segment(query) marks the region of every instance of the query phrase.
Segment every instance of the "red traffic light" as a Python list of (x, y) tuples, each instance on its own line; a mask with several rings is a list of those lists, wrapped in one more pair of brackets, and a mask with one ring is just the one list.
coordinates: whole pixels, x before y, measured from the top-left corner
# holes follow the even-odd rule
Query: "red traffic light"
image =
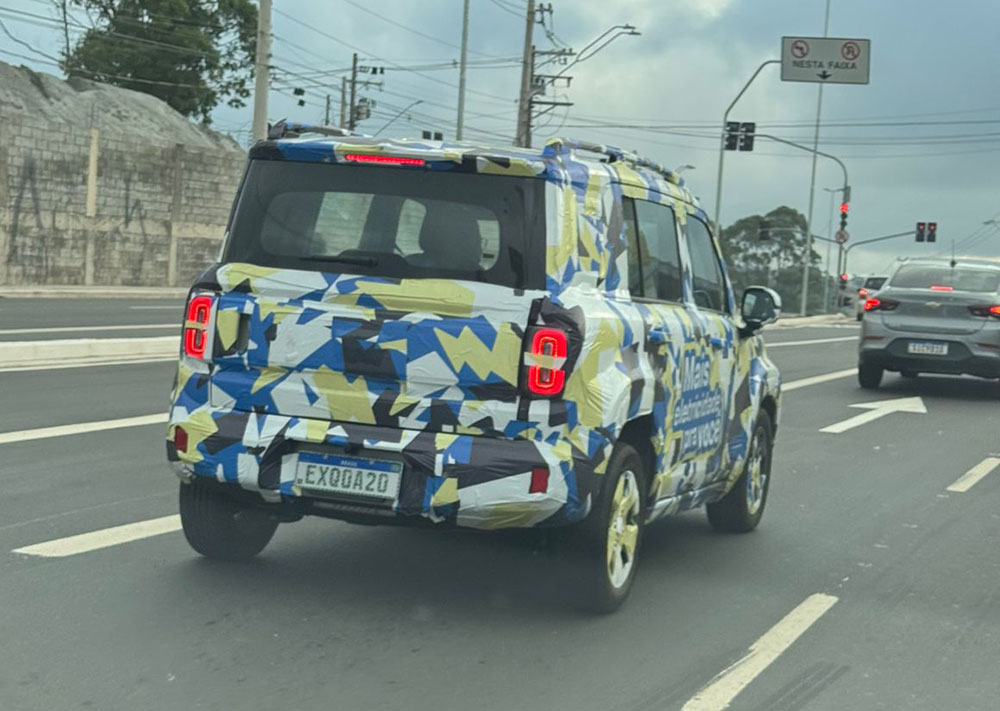
[(841, 273), (843, 274), (840, 274), (840, 279), (843, 283), (849, 281), (849, 274), (845, 273)]
[(847, 214), (849, 211), (849, 203), (845, 202), (841, 204), (840, 208), (840, 212), (843, 214)]

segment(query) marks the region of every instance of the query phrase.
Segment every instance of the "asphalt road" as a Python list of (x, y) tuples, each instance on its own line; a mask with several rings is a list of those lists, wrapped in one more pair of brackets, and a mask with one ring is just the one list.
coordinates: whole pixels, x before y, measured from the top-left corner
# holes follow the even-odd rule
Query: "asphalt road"
[(184, 301), (180, 299), (120, 299), (61, 298), (29, 299), (6, 298), (0, 300), (0, 342), (9, 341), (118, 337), (144, 337), (174, 335), (179, 332), (179, 325), (183, 316)]
[[(16, 548), (175, 514), (177, 483), (164, 462), (162, 424), (0, 443), (0, 641), (0, 709), (430, 709), (679, 710), (753, 647), (765, 654), (774, 640), (766, 634), (811, 595), (835, 596), (836, 602), (744, 687), (729, 707), (735, 711), (996, 709), (1000, 691), (1000, 556), (1000, 469), (960, 494), (946, 489), (997, 449), (999, 385), (975, 379), (922, 377), (912, 382), (889, 374), (880, 393), (861, 391), (850, 376), (790, 388), (784, 399), (770, 500), (760, 529), (747, 536), (713, 534), (700, 510), (660, 522), (648, 529), (637, 583), (626, 606), (610, 617), (589, 617), (572, 610), (548, 552), (531, 535), (493, 535), (360, 527), (320, 519), (282, 526), (262, 557), (247, 565), (223, 565), (196, 557), (177, 531), (57, 559), (12, 554)], [(166, 363), (0, 374), (0, 433), (163, 412), (173, 369)], [(855, 328), (773, 329), (767, 338), (787, 383), (843, 371), (855, 365)], [(921, 397), (928, 413), (896, 413), (836, 435), (818, 430), (864, 412), (849, 405), (901, 397)]]

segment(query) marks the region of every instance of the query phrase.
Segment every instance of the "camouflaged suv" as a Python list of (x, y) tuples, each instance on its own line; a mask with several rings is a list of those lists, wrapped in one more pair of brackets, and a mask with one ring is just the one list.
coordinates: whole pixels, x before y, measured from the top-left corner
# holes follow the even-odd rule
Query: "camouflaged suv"
[(363, 523), (419, 523), (475, 528), (564, 527), (551, 536), (587, 606), (606, 611), (619, 606), (632, 584), (645, 525), (663, 516), (706, 504), (711, 525), (730, 532), (754, 529), (766, 503), (781, 381), (756, 332), (781, 310), (776, 293), (754, 286), (745, 291), (740, 312), (703, 211), (676, 175), (650, 162), (606, 146), (555, 138), (540, 150), (368, 138), (287, 127), (251, 150), (218, 263), (201, 276), (190, 292), (169, 422), (167, 453), (181, 479), (179, 512), (191, 547), (205, 556), (238, 559), (254, 556), (268, 543), (277, 525), (310, 514)]

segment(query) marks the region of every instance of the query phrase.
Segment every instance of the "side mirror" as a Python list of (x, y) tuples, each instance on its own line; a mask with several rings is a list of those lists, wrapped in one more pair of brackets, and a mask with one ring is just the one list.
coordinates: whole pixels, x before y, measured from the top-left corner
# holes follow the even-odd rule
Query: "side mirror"
[(741, 335), (748, 336), (754, 335), (764, 326), (778, 320), (781, 312), (781, 299), (779, 294), (770, 288), (759, 286), (751, 286), (744, 289), (741, 305), (741, 314), (744, 324), (741, 330)]

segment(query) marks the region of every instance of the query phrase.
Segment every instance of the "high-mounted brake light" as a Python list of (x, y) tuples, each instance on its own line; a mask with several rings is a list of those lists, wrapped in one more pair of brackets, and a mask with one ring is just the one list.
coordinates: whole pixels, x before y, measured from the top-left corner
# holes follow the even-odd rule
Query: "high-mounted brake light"
[(345, 160), (357, 163), (382, 164), (385, 165), (405, 165), (422, 166), (426, 164), (425, 159), (381, 155), (347, 154)]
[(531, 338), (530, 355), (539, 356), (561, 361), (552, 364), (560, 367), (544, 367), (540, 365), (528, 365), (526, 380), (528, 390), (534, 395), (546, 397), (556, 396), (562, 392), (565, 382), (566, 373), (561, 366), (561, 362), (567, 355), (567, 340), (566, 333), (562, 330), (550, 328), (537, 328), (533, 333)]
[(951, 286), (937, 285), (933, 285), (929, 288), (933, 291), (949, 292), (953, 291), (953, 287)]
[(207, 330), (213, 303), (213, 297), (206, 294), (200, 294), (192, 297), (188, 304), (184, 332), (184, 351), (187, 356), (199, 359), (204, 359), (208, 338)]

